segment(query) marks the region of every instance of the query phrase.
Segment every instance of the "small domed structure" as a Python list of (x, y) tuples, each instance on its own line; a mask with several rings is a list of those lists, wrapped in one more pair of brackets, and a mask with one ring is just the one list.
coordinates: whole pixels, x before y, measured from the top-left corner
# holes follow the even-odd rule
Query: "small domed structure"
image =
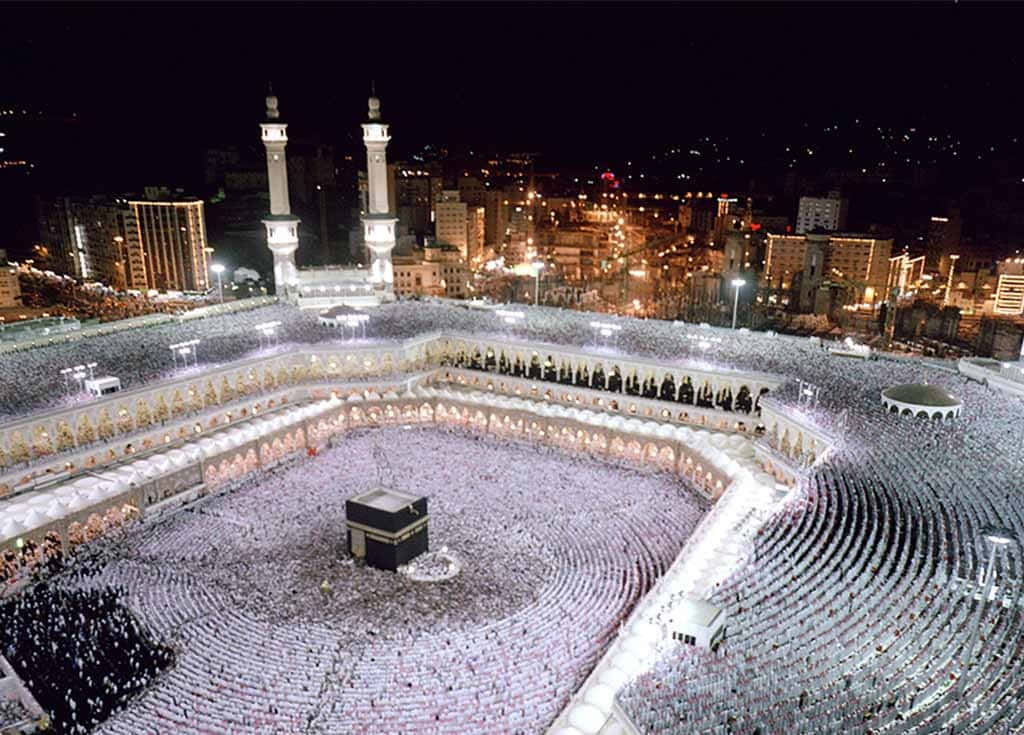
[(939, 386), (922, 383), (896, 385), (881, 391), (882, 404), (889, 412), (907, 416), (938, 419), (943, 418), (951, 419), (959, 416), (962, 409), (962, 402), (958, 398)]

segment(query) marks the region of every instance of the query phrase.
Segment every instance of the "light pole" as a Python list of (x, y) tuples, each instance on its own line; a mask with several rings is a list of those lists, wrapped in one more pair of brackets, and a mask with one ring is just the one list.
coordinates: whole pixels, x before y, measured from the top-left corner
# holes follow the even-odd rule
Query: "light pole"
[(732, 318), (732, 329), (736, 330), (737, 317), (738, 297), (739, 289), (746, 284), (746, 280), (739, 278), (734, 278), (731, 283), (734, 288), (734, 302)]
[(964, 652), (962, 669), (957, 682), (957, 697), (962, 697), (966, 686), (967, 670), (973, 657), (973, 652), (979, 638), (982, 618), (994, 585), (995, 571), (994, 566), (997, 549), (1011, 545), (1015, 540), (1015, 533), (1010, 529), (989, 525), (982, 528), (982, 537), (991, 547), (982, 596), (972, 630), (970, 640)]
[(219, 302), (223, 304), (222, 274), (226, 268), (223, 264), (215, 263), (211, 265), (211, 271), (216, 274), (218, 283), (219, 297)]
[(127, 283), (125, 263), (126, 263), (126, 256), (124, 252), (124, 238), (118, 235), (113, 238), (115, 245), (115, 249), (118, 255), (118, 259), (115, 264), (117, 268), (117, 276), (119, 279), (118, 287), (123, 290), (127, 290)]
[(541, 270), (544, 268), (544, 263), (537, 261), (533, 261), (531, 265), (533, 269), (535, 278), (535, 299), (534, 304), (536, 307), (539, 303), (539, 278)]

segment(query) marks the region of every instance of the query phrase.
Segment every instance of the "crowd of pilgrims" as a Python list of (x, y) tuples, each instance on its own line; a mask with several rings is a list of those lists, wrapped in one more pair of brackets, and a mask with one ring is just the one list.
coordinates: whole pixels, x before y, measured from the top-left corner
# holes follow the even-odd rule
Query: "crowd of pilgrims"
[[(963, 718), (991, 716), (1000, 725), (1002, 709), (1024, 699), (1011, 668), (1024, 652), (1018, 621), (976, 682), (997, 688), (999, 695), (972, 700), (970, 712), (954, 697), (921, 711), (917, 692), (929, 692), (964, 654), (963, 638), (940, 637), (903, 606), (908, 596), (923, 595), (924, 580), (938, 585), (950, 613), (939, 621), (966, 630), (964, 620), (982, 612), (943, 586), (958, 578), (979, 578), (987, 551), (979, 537), (985, 522), (1007, 527), (1022, 540), (1024, 525), (1017, 500), (1024, 455), (1020, 430), (1024, 413), (1020, 402), (958, 375), (955, 369), (881, 354), (871, 361), (836, 356), (811, 340), (515, 305), (525, 316), (522, 325), (510, 326), (491, 313), (438, 303), (396, 304), (372, 311), (367, 340), (392, 340), (440, 330), (578, 346), (605, 355), (623, 353), (720, 370), (745, 369), (778, 374), (791, 379), (770, 398), (838, 439), (830, 462), (807, 473), (791, 506), (763, 530), (773, 545), (732, 576), (717, 600), (729, 608), (731, 629), (758, 631), (747, 639), (731, 634), (725, 657), (686, 657), (686, 667), (673, 665), (672, 651), (624, 697), (633, 715), (651, 731), (716, 731), (739, 722), (769, 730), (821, 731), (814, 717), (850, 718), (865, 714), (829, 710), (829, 702), (853, 701), (841, 681), (859, 682), (858, 701), (888, 703), (894, 677), (903, 676), (899, 706), (867, 706), (873, 722), (850, 731), (899, 726), (902, 712), (970, 732)], [(318, 327), (314, 316), (278, 306), (210, 320), (197, 328), (223, 336), (200, 350), (200, 366), (254, 354), (258, 343), (248, 324), (279, 317), (283, 323), (280, 347), (340, 340), (339, 332)], [(937, 384), (964, 402), (960, 419), (924, 421), (885, 413), (879, 392), (892, 385), (918, 382)], [(16, 376), (30, 375), (27, 389), (0, 401), (13, 414), (45, 406), (60, 386), (59, 376), (47, 376), (37, 368), (56, 359), (57, 351), (13, 355), (0, 366), (0, 387), (8, 391)], [(120, 370), (138, 383), (172, 374), (164, 342), (181, 338), (197, 324), (150, 339), (144, 331), (119, 337)], [(706, 715), (676, 729), (656, 730), (673, 709), (691, 705), (684, 695), (660, 713), (636, 704), (645, 685), (673, 693), (692, 680), (708, 684), (700, 693)], [(849, 641), (834, 634), (833, 598), (874, 612), (857, 620), (858, 644), (879, 650), (879, 658), (837, 656)], [(1021, 565), (1020, 544), (1012, 544), (1000, 554), (996, 570), (1014, 584)], [(798, 641), (819, 640), (830, 665), (808, 666)], [(917, 656), (911, 661), (885, 659), (893, 629)], [(114, 344), (101, 341), (76, 343), (77, 360), (96, 359)], [(883, 588), (878, 580), (879, 568), (919, 569), (928, 564), (926, 574), (894, 578)], [(710, 684), (723, 669), (737, 671), (739, 686), (721, 689)], [(616, 334), (602, 339), (589, 324), (596, 318), (622, 326)], [(814, 591), (805, 606), (787, 610), (781, 602), (801, 590)], [(834, 565), (813, 564), (800, 550), (816, 543), (813, 559), (836, 558)], [(802, 635), (796, 639), (784, 632), (795, 614), (800, 618)], [(800, 380), (815, 387), (813, 401), (801, 400)], [(789, 560), (784, 573), (770, 564), (777, 556)], [(940, 657), (944, 667), (921, 665), (931, 656)], [(802, 698), (815, 704), (801, 715), (798, 705)], [(769, 435), (761, 441), (778, 448), (778, 439)], [(869, 675), (878, 666), (890, 676)], [(843, 561), (851, 547), (860, 552)]]
[(173, 660), (173, 651), (152, 640), (121, 601), (123, 590), (114, 588), (90, 589), (67, 589), (43, 581), (0, 604), (0, 650), (49, 717), (49, 731), (64, 735), (90, 732), (113, 713), (124, 707), (133, 696), (147, 688)]
[(5, 728), (15, 726), (30, 720), (30, 714), (17, 698), (8, 699), (0, 698), (0, 733)]
[[(102, 733), (313, 732), (539, 732), (556, 717), (632, 608), (675, 557), (706, 507), (671, 476), (572, 456), (553, 449), (452, 430), (395, 428), (357, 431), (337, 440), (335, 448), (262, 472), (190, 510), (91, 546), (90, 571), (73, 589), (115, 588), (155, 637), (173, 642), (178, 661), (151, 690), (100, 728)], [(356, 562), (347, 554), (344, 500), (381, 482), (428, 496), (430, 548), (445, 547), (461, 561), (460, 574), (444, 582), (420, 582)], [(383, 471), (375, 459), (384, 450), (389, 468)]]

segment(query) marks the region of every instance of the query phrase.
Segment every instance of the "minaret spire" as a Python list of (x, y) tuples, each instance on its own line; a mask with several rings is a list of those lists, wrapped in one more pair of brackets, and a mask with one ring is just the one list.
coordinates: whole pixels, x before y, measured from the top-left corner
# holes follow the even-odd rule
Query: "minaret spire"
[(267, 243), (274, 255), (274, 278), (276, 294), (287, 298), (293, 296), (298, 283), (298, 277), (294, 256), (298, 246), (298, 219), (291, 214), (288, 187), (287, 167), (285, 151), (287, 143), (286, 124), (279, 121), (278, 99), (268, 84), (268, 94), (266, 98), (266, 121), (261, 124), (261, 136), (266, 150), (270, 204), (270, 213), (263, 221), (267, 231)]
[(375, 95), (375, 83), (371, 82), (371, 96), (368, 101), (368, 121), (362, 125), (364, 142), (367, 152), (368, 207), (362, 218), (364, 226), (364, 241), (371, 254), (371, 282), (390, 296), (393, 290), (393, 273), (391, 253), (395, 245), (395, 227), (398, 220), (390, 210), (386, 153), (387, 144), (390, 140), (388, 125), (381, 122), (380, 101)]

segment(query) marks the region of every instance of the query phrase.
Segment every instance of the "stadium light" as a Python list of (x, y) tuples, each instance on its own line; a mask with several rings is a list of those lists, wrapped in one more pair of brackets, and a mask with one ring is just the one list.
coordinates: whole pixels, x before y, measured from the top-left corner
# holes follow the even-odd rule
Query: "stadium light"
[(193, 358), (193, 366), (197, 365), (197, 352), (196, 347), (200, 342), (199, 338), (187, 341), (168, 345), (175, 360), (175, 367), (177, 364), (177, 355), (181, 354), (183, 361), (183, 366), (188, 367), (188, 357), (190, 353)]
[(71, 381), (74, 368), (69, 367), (60, 370), (59, 373), (62, 377), (64, 381), (66, 390), (69, 394), (71, 391)]
[(521, 325), (525, 317), (524, 313), (520, 311), (515, 311), (500, 309), (495, 310), (495, 314), (501, 318), (504, 323), (513, 326)]
[(254, 328), (258, 333), (260, 342), (260, 348), (263, 349), (263, 341), (266, 337), (268, 348), (273, 340), (276, 345), (277, 330), (281, 323), (280, 321), (269, 321), (255, 325)]
[(606, 322), (594, 321), (590, 323), (591, 328), (595, 330), (602, 339), (602, 345), (604, 345), (607, 338), (614, 336), (621, 330), (621, 326), (616, 324)]

